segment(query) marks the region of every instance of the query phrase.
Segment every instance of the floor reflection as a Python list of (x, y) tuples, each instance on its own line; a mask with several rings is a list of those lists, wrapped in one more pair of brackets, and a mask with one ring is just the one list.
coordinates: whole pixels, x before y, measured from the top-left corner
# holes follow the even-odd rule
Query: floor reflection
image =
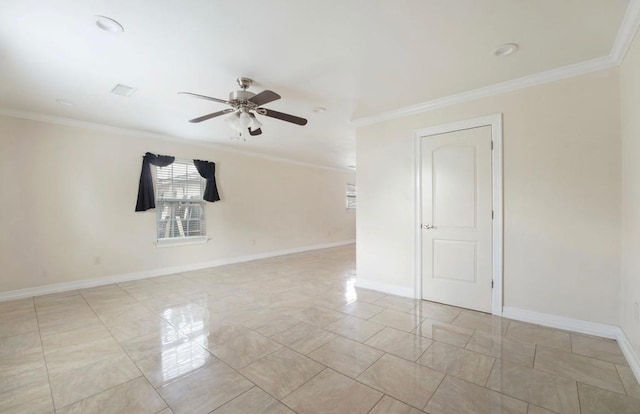
[[(203, 366), (211, 356), (205, 349), (196, 343), (189, 341), (176, 346), (164, 349), (161, 355), (162, 377), (164, 382), (174, 379)], [(186, 335), (196, 332), (205, 332), (208, 322), (208, 311), (199, 306), (193, 305), (182, 306), (165, 309), (162, 314), (163, 318), (171, 323), (182, 333)], [(164, 329), (163, 330), (162, 340), (164, 345), (169, 345), (177, 340), (178, 332), (173, 327)]]

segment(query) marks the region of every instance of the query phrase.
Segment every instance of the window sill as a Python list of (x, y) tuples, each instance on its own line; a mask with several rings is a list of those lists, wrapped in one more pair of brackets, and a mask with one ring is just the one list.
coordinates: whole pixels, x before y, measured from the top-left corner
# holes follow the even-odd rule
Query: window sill
[(168, 239), (164, 239), (158, 240), (154, 242), (157, 247), (173, 247), (180, 246), (193, 245), (206, 244), (211, 238), (204, 236), (199, 236), (197, 237), (173, 238)]

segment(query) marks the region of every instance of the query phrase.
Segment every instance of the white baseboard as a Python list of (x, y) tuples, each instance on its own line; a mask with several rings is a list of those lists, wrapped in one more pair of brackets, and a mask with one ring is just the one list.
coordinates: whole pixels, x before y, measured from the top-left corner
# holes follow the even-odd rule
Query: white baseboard
[(414, 289), (392, 284), (383, 283), (364, 279), (357, 277), (355, 284), (356, 287), (364, 288), (394, 295), (406, 297), (414, 298)]
[(618, 334), (619, 327), (576, 319), (517, 308), (504, 306), (502, 317), (516, 320), (579, 333), (603, 337), (611, 339), (616, 339)]
[(160, 276), (233, 264), (303, 252), (347, 245), (355, 243), (355, 239), (345, 241), (300, 247), (231, 258), (227, 258), (193, 264), (168, 267), (143, 271), (75, 281), (51, 284), (35, 287), (3, 292), (0, 292), (0, 302), (73, 290), (82, 289)]
[(640, 358), (638, 354), (628, 339), (623, 329), (619, 328), (619, 335), (616, 339), (618, 344), (626, 359), (638, 382), (640, 382)]
[(636, 378), (640, 383), (640, 358), (627, 337), (625, 333), (620, 327), (581, 320), (516, 308), (510, 307), (504, 307), (502, 316), (506, 318), (574, 332), (579, 333), (603, 337), (616, 340), (620, 348)]

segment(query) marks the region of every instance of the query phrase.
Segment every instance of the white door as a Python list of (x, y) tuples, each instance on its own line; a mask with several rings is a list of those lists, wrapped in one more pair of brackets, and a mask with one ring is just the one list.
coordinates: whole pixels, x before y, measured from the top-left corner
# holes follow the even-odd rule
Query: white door
[(424, 299), (491, 313), (492, 308), (492, 188), (491, 125), (421, 137), (421, 187), (422, 283), (422, 295)]

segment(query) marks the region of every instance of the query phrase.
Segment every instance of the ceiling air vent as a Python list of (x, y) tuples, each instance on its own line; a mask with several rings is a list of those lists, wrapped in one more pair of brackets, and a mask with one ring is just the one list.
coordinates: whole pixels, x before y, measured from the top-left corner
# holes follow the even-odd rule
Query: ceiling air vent
[(111, 93), (118, 95), (127, 97), (131, 97), (137, 90), (137, 88), (131, 87), (126, 85), (118, 84), (111, 90)]

